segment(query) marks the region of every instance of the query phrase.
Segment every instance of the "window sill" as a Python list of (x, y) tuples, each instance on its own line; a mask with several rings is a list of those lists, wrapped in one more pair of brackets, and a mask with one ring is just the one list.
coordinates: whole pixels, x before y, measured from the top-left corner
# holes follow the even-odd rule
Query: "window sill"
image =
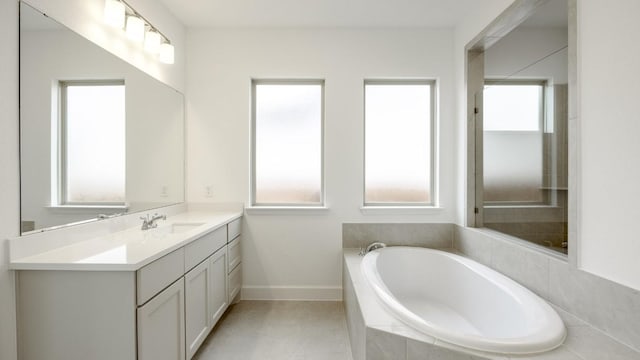
[(325, 206), (250, 206), (245, 208), (245, 214), (268, 215), (307, 215), (324, 214), (328, 212), (329, 208)]
[(426, 214), (434, 214), (443, 212), (445, 210), (443, 207), (435, 206), (361, 206), (360, 209), (361, 213), (366, 215), (381, 214), (408, 214), (406, 215), (415, 214), (423, 215)]
[(562, 207), (556, 205), (536, 204), (529, 204), (531, 205), (523, 204), (515, 204), (509, 205), (492, 204), (488, 205), (485, 205), (484, 208), (491, 209), (555, 209), (560, 208)]

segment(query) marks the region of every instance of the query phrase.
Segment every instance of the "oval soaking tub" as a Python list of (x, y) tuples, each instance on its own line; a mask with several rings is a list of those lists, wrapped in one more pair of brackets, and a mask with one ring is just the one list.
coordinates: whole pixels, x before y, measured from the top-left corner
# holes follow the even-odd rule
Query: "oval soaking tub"
[(472, 260), (443, 251), (414, 247), (389, 247), (370, 252), (362, 259), (361, 268), (364, 276), (377, 296), (393, 315), (411, 327), (438, 340), (467, 349), (502, 354), (530, 354), (548, 351), (562, 344), (566, 335), (564, 324), (554, 309), (532, 292), (505, 276)]

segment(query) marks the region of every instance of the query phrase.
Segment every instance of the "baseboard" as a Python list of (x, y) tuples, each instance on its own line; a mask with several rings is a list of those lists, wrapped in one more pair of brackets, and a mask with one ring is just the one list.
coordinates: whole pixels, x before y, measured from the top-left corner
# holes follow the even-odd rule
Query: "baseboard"
[(327, 287), (305, 286), (243, 286), (241, 290), (241, 300), (289, 300), (312, 301), (342, 301), (342, 287)]

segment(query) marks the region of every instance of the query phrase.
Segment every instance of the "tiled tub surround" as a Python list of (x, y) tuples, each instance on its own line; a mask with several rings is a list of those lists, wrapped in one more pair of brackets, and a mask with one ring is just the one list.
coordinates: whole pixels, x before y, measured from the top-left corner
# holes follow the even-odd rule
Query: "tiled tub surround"
[(397, 360), (444, 359), (508, 359), (504, 357), (493, 357), (480, 353), (463, 353), (459, 351), (446, 348), (446, 344), (439, 343), (435, 338), (419, 332), (401, 322), (390, 314), (377, 299), (361, 274), (360, 265), (362, 257), (358, 255), (358, 249), (345, 249), (344, 253), (343, 296), (352, 352), (354, 360), (376, 360), (380, 359)]
[[(563, 346), (552, 352), (532, 357), (543, 359), (640, 359), (640, 352), (634, 349), (640, 348), (640, 293), (614, 283), (574, 269), (560, 256), (543, 249), (532, 249), (530, 245), (506, 239), (496, 233), (485, 230), (466, 228), (451, 224), (343, 224), (343, 242), (345, 249), (343, 281), (344, 300), (354, 359), (475, 359), (479, 358), (435, 346), (421, 335), (382, 312), (382, 308), (364, 283), (357, 280), (360, 274), (359, 265), (352, 266), (362, 258), (357, 255), (359, 248), (375, 241), (381, 241), (391, 245), (409, 245), (439, 248), (454, 248), (457, 252), (495, 269), (519, 282), (553, 304), (568, 328), (568, 337)], [(578, 315), (582, 320), (561, 309)]]
[(542, 299), (511, 279), (468, 258), (450, 252), (426, 248), (397, 246), (376, 250), (363, 257), (360, 268), (363, 276), (390, 314), (422, 333), (427, 334), (444, 343), (454, 344), (464, 352), (468, 349), (502, 355), (542, 353), (556, 348), (564, 342), (566, 335), (564, 323), (552, 307)]
[(363, 248), (373, 242), (383, 242), (390, 246), (396, 245), (429, 247), (432, 248), (453, 248), (454, 227), (452, 224), (444, 223), (388, 223), (384, 224), (368, 223), (345, 223), (342, 228), (343, 248)]
[[(484, 230), (454, 226), (454, 239), (453, 247), (466, 256), (497, 270), (526, 286), (551, 303), (569, 312), (612, 337), (636, 350), (640, 350), (640, 292), (577, 269), (571, 265), (563, 258), (545, 250), (537, 250), (505, 238), (498, 234)], [(636, 354), (636, 359), (640, 359), (640, 354)]]

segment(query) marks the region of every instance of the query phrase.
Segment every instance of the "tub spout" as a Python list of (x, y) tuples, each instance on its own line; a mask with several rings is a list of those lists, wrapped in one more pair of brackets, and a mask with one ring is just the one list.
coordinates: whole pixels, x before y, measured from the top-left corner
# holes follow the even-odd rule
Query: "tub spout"
[(380, 242), (376, 242), (369, 244), (366, 248), (362, 249), (361, 250), (360, 255), (363, 256), (370, 252), (371, 251), (378, 249), (387, 247), (388, 246), (384, 243)]

